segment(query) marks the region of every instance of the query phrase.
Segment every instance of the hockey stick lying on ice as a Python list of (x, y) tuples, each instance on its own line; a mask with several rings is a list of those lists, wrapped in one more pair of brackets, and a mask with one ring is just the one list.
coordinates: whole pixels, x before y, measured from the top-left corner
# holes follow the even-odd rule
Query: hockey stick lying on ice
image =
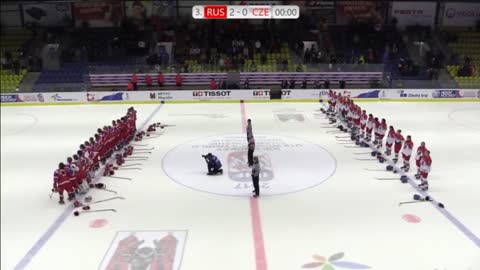
[(376, 180), (399, 180), (399, 178), (398, 177), (394, 178), (381, 178), (375, 177)]
[(99, 203), (113, 200), (118, 199), (123, 200), (126, 198), (119, 196), (115, 196), (117, 197), (114, 197), (102, 200), (92, 202), (86, 205), (90, 205)]
[(100, 209), (98, 210), (90, 210), (76, 211), (74, 212), (74, 216), (80, 216), (78, 215), (86, 213), (101, 212), (107, 212), (105, 211), (118, 212), (114, 209)]
[(363, 148), (359, 146), (354, 145), (356, 146), (352, 146), (344, 145), (344, 147), (349, 148)]
[(146, 153), (150, 154), (153, 152), (147, 151), (141, 151), (135, 152), (135, 150), (132, 154), (132, 155), (139, 154), (146, 154)]
[(372, 154), (369, 152), (366, 152), (362, 153), (352, 153), (355, 155), (363, 155)]
[(151, 139), (158, 138), (162, 135), (158, 136), (150, 136), (142, 139)]
[(335, 136), (335, 138), (339, 139), (340, 138), (349, 138), (352, 136)]
[(155, 149), (155, 147), (151, 147), (153, 148), (138, 149), (135, 149), (134, 147), (133, 151), (150, 151)]
[(344, 141), (346, 142), (337, 142), (338, 144), (343, 145), (352, 145), (352, 146), (356, 144), (354, 142), (350, 142)]
[(109, 178), (113, 178), (126, 180), (133, 181), (131, 180), (133, 179), (124, 177), (112, 176), (108, 176)]
[(364, 168), (365, 170), (370, 171), (379, 171), (386, 172), (386, 170), (380, 169), (374, 169)]
[(373, 158), (356, 158), (356, 160), (363, 161), (374, 161), (378, 159)]
[(119, 168), (116, 170), (142, 170), (142, 168)]
[(120, 167), (138, 166), (144, 165), (140, 163), (136, 163), (134, 164), (123, 165)]
[(413, 199), (415, 200), (411, 201), (400, 202), (399, 205), (400, 206), (404, 204), (416, 203), (425, 202), (431, 201), (431, 198), (428, 196), (427, 196), (424, 198), (417, 194), (416, 193), (413, 197)]
[[(400, 202), (399, 205), (400, 206), (404, 204), (416, 203), (425, 202), (433, 202), (433, 199), (428, 196), (427, 196), (424, 198), (421, 196), (417, 194), (414, 194), (413, 198), (414, 200), (412, 201)], [(440, 202), (436, 203), (438, 207), (442, 208), (446, 207), (441, 203)]]
[(104, 188), (100, 188), (100, 189), (97, 190), (102, 190), (116, 194), (118, 193), (116, 191)]
[(138, 159), (125, 160), (125, 162), (133, 162), (144, 161), (148, 161), (148, 159), (146, 158), (136, 158)]
[(131, 144), (131, 146), (140, 146), (145, 147), (143, 146), (148, 146), (148, 144)]
[(147, 159), (150, 157), (144, 156), (139, 156), (141, 157), (135, 156), (129, 156), (126, 158), (125, 159), (126, 161), (128, 157), (128, 159), (133, 159), (131, 160), (136, 159)]

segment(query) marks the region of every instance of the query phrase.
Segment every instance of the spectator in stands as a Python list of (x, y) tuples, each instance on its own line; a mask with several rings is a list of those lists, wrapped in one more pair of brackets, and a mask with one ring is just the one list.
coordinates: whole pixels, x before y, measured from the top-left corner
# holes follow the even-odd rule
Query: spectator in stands
[(296, 68), (296, 72), (303, 72), (303, 66), (302, 68), (301, 64), (298, 64)]
[(129, 91), (133, 91), (134, 90), (134, 86), (132, 81), (129, 81), (127, 85), (127, 90)]
[(314, 89), (321, 89), (321, 85), (320, 81), (315, 81), (314, 84)]
[(157, 76), (157, 82), (159, 87), (163, 87), (163, 86), (165, 82), (165, 78), (164, 76), (160, 71)]
[(7, 62), (5, 57), (1, 56), (0, 59), (0, 67), (3, 68), (1, 69), (6, 68), (6, 64)]
[(369, 48), (368, 51), (367, 58), (367, 62), (370, 63), (374, 63), (375, 59), (373, 50), (371, 49), (373, 48)]
[(145, 74), (145, 82), (148, 87), (151, 87), (153, 83), (152, 77), (148, 74)]
[(295, 89), (295, 80), (292, 78), (289, 83), (289, 88), (291, 89)]
[(288, 63), (287, 59), (283, 59), (281, 63), (282, 64), (281, 69), (281, 71), (285, 72), (288, 71)]
[(210, 89), (212, 90), (216, 90), (217, 88), (217, 84), (215, 80), (215, 79), (212, 78), (210, 84)]
[(164, 51), (165, 52), (162, 52), (160, 56), (161, 60), (160, 64), (162, 65), (160, 66), (167, 66), (169, 62), (169, 54)]
[(304, 56), (304, 61), (306, 64), (310, 63), (311, 55), (310, 50), (308, 47), (305, 51)]
[(176, 86), (178, 87), (182, 86), (183, 82), (183, 76), (179, 73), (177, 73), (176, 76), (175, 80), (176, 82)]
[(336, 64), (337, 63), (337, 59), (335, 54), (333, 52), (330, 56), (330, 64)]
[(288, 82), (286, 80), (282, 80), (281, 85), (281, 89), (287, 89), (288, 87)]
[(248, 46), (245, 46), (243, 49), (243, 54), (244, 58), (248, 59), (249, 57), (249, 50)]
[(316, 64), (317, 63), (323, 63), (323, 55), (322, 51), (319, 50), (317, 54)]
[(256, 40), (255, 45), (255, 52), (253, 53), (257, 53), (259, 50), (260, 52), (260, 50), (262, 46), (262, 44), (260, 40)]
[(232, 61), (230, 57), (226, 57), (224, 61), (225, 68), (226, 70), (230, 70), (232, 67), (233, 66)]
[(324, 80), (324, 88), (326, 89), (330, 89), (330, 83), (327, 79), (325, 82)]
[(307, 87), (307, 81), (305, 78), (302, 82), (301, 87), (302, 89), (306, 89)]
[(261, 64), (264, 65), (265, 65), (267, 61), (267, 57), (265, 51), (263, 51), (261, 55)]
[(223, 89), (227, 89), (227, 84), (225, 80), (222, 80), (221, 87)]
[(246, 80), (244, 82), (244, 89), (250, 89), (250, 82), (248, 78), (246, 78)]
[(220, 68), (221, 71), (224, 71), (225, 69), (225, 61), (223, 57), (220, 57), (219, 61), (218, 59), (218, 64)]
[(358, 62), (358, 64), (362, 65), (365, 64), (365, 57), (362, 55), (360, 55)]
[(138, 81), (138, 77), (136, 73), (133, 73), (131, 81), (133, 85), (133, 89), (135, 90), (139, 89), (137, 87)]
[(257, 70), (257, 66), (255, 61), (253, 61), (251, 67), (251, 72), (256, 72)]

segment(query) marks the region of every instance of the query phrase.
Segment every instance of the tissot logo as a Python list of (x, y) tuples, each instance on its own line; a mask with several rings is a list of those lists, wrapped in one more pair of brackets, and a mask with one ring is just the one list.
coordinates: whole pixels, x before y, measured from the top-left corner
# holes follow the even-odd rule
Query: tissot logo
[(209, 97), (216, 96), (230, 96), (231, 91), (195, 91), (191, 94), (196, 97), (203, 96)]
[(282, 96), (289, 96), (291, 92), (291, 90), (282, 90)]
[(265, 96), (270, 95), (270, 90), (254, 90), (253, 93), (254, 96)]

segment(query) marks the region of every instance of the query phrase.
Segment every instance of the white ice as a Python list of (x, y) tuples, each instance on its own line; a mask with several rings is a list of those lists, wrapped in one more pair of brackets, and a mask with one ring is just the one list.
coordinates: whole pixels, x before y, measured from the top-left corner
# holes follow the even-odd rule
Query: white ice
[[(366, 150), (346, 148), (322, 127), (327, 121), (316, 116), (319, 105), (315, 103), (245, 103), (246, 116), (254, 121), (254, 133), (290, 137), (315, 143), (327, 150), (336, 160), (336, 172), (328, 180), (312, 188), (290, 194), (260, 197), (259, 201), (264, 243), (268, 268), (274, 270), (301, 269), (302, 265), (314, 261), (313, 254), (326, 257), (339, 252), (345, 252), (344, 260), (364, 264), (378, 270), (422, 270), (429, 269), (480, 270), (480, 248), (429, 203), (423, 203), (398, 206), (398, 202), (411, 200), (415, 189), (398, 181), (378, 181), (373, 177), (392, 177), (389, 173), (367, 171), (363, 168), (382, 169), (386, 166), (374, 161), (357, 161), (352, 153)], [(119, 175), (134, 178), (132, 182), (109, 179), (101, 179), (110, 188), (118, 191), (126, 200), (103, 203), (101, 208), (116, 208), (119, 213), (97, 213), (75, 217), (71, 214), (27, 265), (26, 269), (98, 269), (117, 231), (174, 230), (188, 230), (181, 269), (255, 269), (255, 249), (249, 200), (247, 196), (224, 196), (198, 191), (181, 185), (167, 177), (161, 166), (166, 153), (181, 144), (211, 136), (242, 133), (242, 118), (240, 104), (227, 104), (165, 104), (150, 121), (177, 125), (163, 130), (165, 134), (155, 139), (144, 140), (155, 149), (141, 171), (122, 171)], [(80, 144), (94, 134), (95, 130), (122, 115), (130, 105), (84, 105), (68, 106), (1, 107), (1, 269), (13, 269), (66, 208), (57, 204), (57, 196), (49, 200), (53, 171), (57, 164), (75, 152)], [(360, 103), (365, 109), (412, 136), (416, 146), (424, 140), (432, 153), (433, 160), (429, 191), (451, 213), (478, 237), (480, 233), (480, 139), (480, 103), (385, 103)], [(138, 112), (138, 127), (152, 114), (159, 105), (134, 105)], [(274, 115), (279, 112), (301, 114), (305, 117), (305, 122), (279, 121)], [(293, 174), (305, 161), (292, 154), (289, 174)], [(97, 218), (107, 218), (108, 224), (102, 228), (90, 228), (88, 223)], [(401, 218), (405, 213), (421, 217), (421, 223), (408, 223)], [(112, 196), (104, 191), (92, 190), (94, 200)], [(201, 160), (197, 169), (199, 176), (207, 170)], [(182, 169), (182, 160), (178, 160), (178, 169)]]

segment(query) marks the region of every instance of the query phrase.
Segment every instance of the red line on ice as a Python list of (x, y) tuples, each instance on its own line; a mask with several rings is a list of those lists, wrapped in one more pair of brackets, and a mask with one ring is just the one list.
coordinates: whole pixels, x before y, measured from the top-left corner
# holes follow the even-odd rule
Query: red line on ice
[[(265, 251), (261, 221), (259, 207), (259, 203), (257, 198), (250, 198), (249, 202), (250, 206), (252, 223), (252, 227), (254, 243), (254, 247), (256, 264), (256, 270), (267, 270), (267, 262), (266, 258)], [(242, 125), (242, 130), (245, 134), (246, 130), (247, 120), (245, 109), (245, 104), (242, 99), (240, 102)]]

